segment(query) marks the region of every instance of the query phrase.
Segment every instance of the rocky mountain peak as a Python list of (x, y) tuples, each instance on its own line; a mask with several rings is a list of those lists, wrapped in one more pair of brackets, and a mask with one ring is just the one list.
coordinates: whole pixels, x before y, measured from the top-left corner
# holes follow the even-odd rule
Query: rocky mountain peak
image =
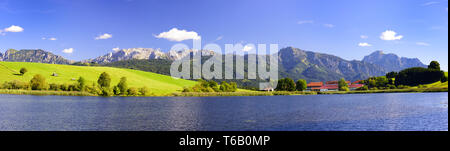
[(68, 60), (61, 56), (55, 55), (54, 54), (40, 49), (34, 50), (31, 49), (27, 50), (20, 50), (20, 51), (12, 49), (8, 49), (3, 55), (0, 55), (0, 61), (19, 62), (35, 62), (39, 63), (60, 64), (69, 64), (73, 62), (73, 61)]
[(399, 71), (407, 68), (416, 67), (426, 67), (419, 59), (415, 58), (410, 58), (400, 57), (397, 55), (392, 53), (386, 54), (382, 52), (384, 51), (377, 51), (365, 57), (364, 56), (363, 62), (367, 62), (370, 63), (375, 64), (384, 68), (389, 72), (392, 71)]
[(170, 51), (166, 53), (162, 52), (160, 49), (146, 48), (131, 48), (129, 49), (122, 49), (117, 51), (111, 52), (103, 56), (102, 56), (92, 59), (81, 61), (84, 62), (93, 62), (97, 63), (102, 64), (120, 61), (127, 60), (137, 59), (140, 60), (149, 60), (158, 59), (175, 60), (180, 59), (192, 53), (196, 54), (200, 52), (204, 55), (212, 55), (215, 53), (214, 52), (206, 50), (200, 50), (202, 51), (197, 50), (171, 51)]

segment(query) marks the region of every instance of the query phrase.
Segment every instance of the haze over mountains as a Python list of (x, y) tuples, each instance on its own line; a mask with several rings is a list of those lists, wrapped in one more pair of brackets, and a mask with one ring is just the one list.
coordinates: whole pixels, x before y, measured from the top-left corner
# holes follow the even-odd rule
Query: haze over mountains
[[(298, 48), (289, 47), (280, 50), (278, 53), (279, 69), (280, 77), (288, 77), (295, 80), (300, 79), (305, 79), (308, 81), (326, 81), (337, 80), (341, 78), (354, 81), (368, 78), (374, 76), (380, 76), (392, 71), (398, 71), (412, 67), (427, 67), (419, 59), (401, 58), (394, 54), (385, 54), (381, 51), (377, 51), (367, 56), (361, 61), (353, 60), (351, 61), (343, 59), (337, 56), (298, 49)], [(150, 71), (162, 74), (168, 74), (169, 67), (172, 61), (183, 58), (191, 53), (198, 53), (198, 51), (189, 50), (176, 52), (172, 51), (165, 53), (160, 50), (148, 48), (132, 48), (119, 50), (96, 58), (80, 61), (84, 63), (89, 63), (93, 62), (104, 65), (131, 68), (136, 66), (131, 64), (137, 64), (129, 60), (141, 60), (140, 65), (137, 69)], [(64, 58), (42, 50), (9, 50), (4, 54), (0, 54), (0, 61), (21, 62), (34, 62), (56, 64), (70, 64), (74, 62)], [(202, 50), (203, 56), (211, 56), (215, 53), (212, 51)], [(146, 60), (149, 62), (141, 62)]]

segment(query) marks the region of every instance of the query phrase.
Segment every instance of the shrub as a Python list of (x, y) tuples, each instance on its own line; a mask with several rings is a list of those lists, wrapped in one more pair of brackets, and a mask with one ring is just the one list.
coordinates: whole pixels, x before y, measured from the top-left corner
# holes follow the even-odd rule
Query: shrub
[(112, 91), (108, 88), (107, 87), (103, 87), (102, 89), (101, 87), (101, 94), (100, 95), (105, 97), (112, 96), (113, 95)]
[(85, 91), (86, 84), (86, 80), (82, 77), (81, 77), (77, 80), (78, 84), (78, 86), (77, 84), (79, 91)]
[(93, 83), (92, 86), (87, 86), (85, 87), (86, 91), (92, 94), (101, 95), (102, 91), (101, 90), (98, 86), (98, 85), (95, 84), (97, 83)]
[(139, 92), (137, 88), (132, 87), (127, 90), (128, 91), (128, 95), (131, 96), (138, 96), (139, 94)]
[(398, 88), (394, 85), (388, 85), (388, 88), (391, 89), (396, 89)]
[(149, 89), (146, 87), (141, 87), (143, 88), (139, 88), (139, 93), (143, 96), (147, 96), (149, 92)]
[(49, 85), (49, 90), (56, 91), (61, 91), (60, 86), (57, 84), (52, 84), (54, 83), (50, 84)]
[(108, 73), (104, 72), (100, 75), (100, 76), (97, 82), (101, 88), (108, 88), (110, 87), (111, 79), (110, 75)]
[(68, 91), (79, 91), (77, 86), (72, 84), (68, 86)]
[(220, 90), (219, 84), (217, 82), (213, 81), (209, 81), (208, 83), (208, 87), (212, 88), (214, 91), (215, 92), (219, 92)]
[(122, 77), (120, 81), (117, 86), (117, 88), (118, 88), (120, 92), (118, 93), (121, 95), (126, 95), (127, 93), (128, 88), (127, 79), (126, 77)]
[(44, 77), (42, 75), (38, 74), (36, 75), (32, 78), (30, 82), (31, 88), (33, 90), (46, 90), (46, 81)]
[(443, 83), (448, 81), (448, 77), (447, 75), (446, 77), (444, 72), (442, 79), (441, 77), (441, 82)]
[(338, 83), (339, 91), (349, 91), (349, 87), (345, 79), (343, 77), (341, 80), (340, 79)]
[(20, 74), (23, 75), (29, 71), (25, 68), (21, 68), (20, 70)]
[(6, 82), (0, 87), (3, 89), (29, 89), (29, 83), (16, 80), (10, 82)]
[(121, 91), (118, 86), (115, 86), (114, 85), (113, 90), (114, 95), (120, 95), (121, 93)]
[(61, 90), (64, 91), (69, 91), (69, 85), (65, 83), (66, 84), (61, 84), (60, 87)]
[(401, 85), (397, 86), (398, 89), (404, 89), (411, 88), (409, 86)]
[(369, 90), (369, 87), (368, 86), (364, 86), (357, 89), (359, 91), (365, 91)]

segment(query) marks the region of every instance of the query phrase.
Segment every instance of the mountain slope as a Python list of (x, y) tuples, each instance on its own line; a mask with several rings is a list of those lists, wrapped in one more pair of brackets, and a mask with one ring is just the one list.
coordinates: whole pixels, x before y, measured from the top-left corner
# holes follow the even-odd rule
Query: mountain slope
[(384, 54), (383, 51), (377, 51), (365, 57), (362, 61), (370, 63), (375, 64), (384, 68), (387, 72), (396, 71), (400, 71), (407, 68), (416, 67), (427, 67), (426, 65), (422, 63), (419, 59), (415, 58), (410, 58), (400, 57), (394, 54)]
[(374, 64), (358, 61), (348, 61), (339, 57), (331, 55), (312, 52), (310, 51), (306, 51), (291, 47), (289, 47), (280, 50), (279, 54), (280, 72), (281, 77), (288, 77), (296, 80), (299, 79), (305, 79), (308, 81), (327, 81), (338, 80), (341, 78), (354, 81), (356, 80), (365, 79), (371, 76), (378, 76), (383, 75), (387, 72), (382, 68)]
[[(46, 79), (47, 83), (69, 84), (77, 82), (71, 79), (76, 79), (82, 76), (90, 83), (95, 83), (102, 72), (106, 72), (110, 74), (112, 79), (111, 85), (117, 85), (121, 77), (127, 77), (128, 81), (129, 87), (141, 87), (145, 86), (149, 88), (151, 93), (158, 95), (162, 95), (180, 91), (185, 87), (193, 86), (197, 82), (179, 79), (173, 79), (172, 77), (153, 73), (128, 69), (123, 69), (107, 67), (88, 67), (64, 65), (45, 64), (37, 63), (9, 62), (0, 62), (0, 84), (7, 81), (17, 80), (24, 81), (30, 81), (35, 74), (42, 74)], [(29, 71), (24, 76), (16, 75), (22, 67), (26, 67)], [(57, 77), (51, 76), (54, 72), (59, 75)]]
[(60, 64), (69, 64), (73, 61), (70, 61), (61, 56), (55, 55), (52, 53), (43, 50), (37, 49), (39, 50), (22, 50), (18, 51), (13, 49), (9, 49), (2, 56), (0, 53), (0, 61), (17, 62), (34, 62), (39, 63)]
[[(281, 78), (289, 77), (295, 80), (300, 79), (305, 79), (308, 81), (327, 81), (338, 80), (341, 78), (354, 81), (367, 78), (373, 76), (378, 76), (383, 75), (387, 72), (380, 67), (369, 63), (358, 61), (348, 61), (335, 56), (306, 51), (290, 47), (280, 50), (279, 55), (279, 73)], [(125, 68), (154, 72), (161, 74), (170, 75), (170, 66), (172, 61), (163, 59), (141, 60), (134, 59), (132, 60), (126, 60), (105, 64), (103, 65), (107, 66)], [(233, 80), (242, 85), (247, 85), (257, 86), (255, 79), (249, 85), (249, 80)], [(210, 57), (203, 57), (202, 62), (204, 62)], [(244, 57), (247, 61), (248, 55), (246, 56), (235, 56), (238, 57)], [(248, 71), (246, 66), (244, 71)]]

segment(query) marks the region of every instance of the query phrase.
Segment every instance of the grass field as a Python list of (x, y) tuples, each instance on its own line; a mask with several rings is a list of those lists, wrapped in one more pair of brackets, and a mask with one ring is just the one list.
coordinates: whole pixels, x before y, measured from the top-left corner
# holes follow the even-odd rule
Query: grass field
[[(111, 85), (117, 85), (121, 77), (127, 77), (129, 87), (148, 87), (153, 95), (166, 95), (181, 91), (185, 87), (189, 87), (195, 85), (197, 82), (179, 79), (175, 79), (169, 76), (161, 75), (153, 73), (134, 70), (106, 67), (89, 67), (65, 65), (44, 64), (38, 63), (10, 62), (0, 62), (0, 84), (7, 81), (17, 80), (24, 81), (30, 81), (34, 75), (39, 74), (43, 75), (46, 79), (46, 83), (66, 84), (64, 83), (71, 84), (77, 82), (72, 80), (81, 77), (83, 77), (91, 84), (96, 81), (102, 72), (106, 72), (110, 74), (112, 79)], [(28, 72), (24, 76), (19, 75), (19, 70), (23, 67), (27, 68)], [(51, 76), (54, 72), (59, 76)]]

